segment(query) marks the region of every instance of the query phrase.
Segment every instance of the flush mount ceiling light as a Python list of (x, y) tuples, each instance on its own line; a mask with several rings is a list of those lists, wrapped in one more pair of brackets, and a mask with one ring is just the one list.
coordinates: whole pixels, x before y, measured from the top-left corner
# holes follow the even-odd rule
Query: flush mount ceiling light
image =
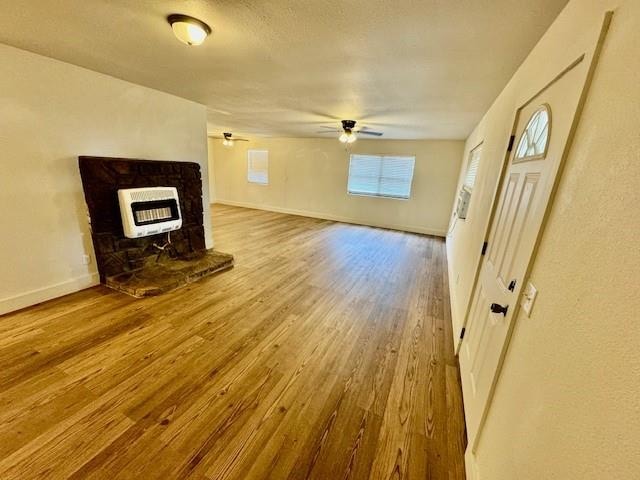
[(207, 24), (195, 18), (181, 14), (173, 14), (166, 17), (176, 37), (182, 42), (188, 45), (199, 45), (203, 43), (207, 36), (211, 34), (212, 30)]

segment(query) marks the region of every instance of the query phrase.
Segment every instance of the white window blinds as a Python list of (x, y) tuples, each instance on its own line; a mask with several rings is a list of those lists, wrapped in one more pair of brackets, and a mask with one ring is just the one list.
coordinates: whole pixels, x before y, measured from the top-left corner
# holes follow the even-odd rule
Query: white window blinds
[(475, 182), (479, 166), (481, 156), (482, 148), (482, 144), (480, 144), (471, 151), (469, 155), (469, 159), (466, 173), (463, 185), (469, 190), (473, 189)]
[(410, 194), (415, 161), (415, 156), (398, 156), (351, 154), (348, 183), (348, 193), (353, 194), (408, 199)]
[(248, 181), (252, 183), (262, 184), (264, 185), (268, 184), (268, 150), (253, 150), (249, 149), (247, 154), (248, 156)]

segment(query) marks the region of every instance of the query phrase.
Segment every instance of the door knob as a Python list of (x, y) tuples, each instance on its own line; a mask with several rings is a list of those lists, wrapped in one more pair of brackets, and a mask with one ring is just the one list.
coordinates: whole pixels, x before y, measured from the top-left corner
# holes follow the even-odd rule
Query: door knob
[(506, 316), (508, 309), (508, 304), (507, 306), (503, 306), (499, 304), (495, 303), (492, 303), (490, 307), (491, 312), (496, 313), (501, 313), (505, 316)]

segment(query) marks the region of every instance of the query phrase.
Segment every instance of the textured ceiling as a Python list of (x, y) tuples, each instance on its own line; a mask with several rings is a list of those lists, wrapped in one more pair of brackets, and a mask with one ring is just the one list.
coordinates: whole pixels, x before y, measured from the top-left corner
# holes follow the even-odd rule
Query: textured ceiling
[[(210, 134), (225, 131), (255, 135), (314, 136), (320, 125), (337, 125), (339, 118), (351, 118), (385, 133), (383, 138), (465, 138), (568, 0), (376, 0), (229, 0), (215, 1), (193, 0), (172, 1), (152, 0), (0, 0), (0, 42), (5, 43), (167, 92), (207, 105)], [(213, 27), (214, 34), (201, 47), (189, 47), (177, 41), (165, 19), (169, 13), (184, 13), (200, 18)]]

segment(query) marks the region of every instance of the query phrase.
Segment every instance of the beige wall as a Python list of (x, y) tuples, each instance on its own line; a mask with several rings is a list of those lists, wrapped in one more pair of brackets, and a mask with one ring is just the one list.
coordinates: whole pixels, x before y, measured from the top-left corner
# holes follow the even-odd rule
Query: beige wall
[[(458, 184), (461, 185), (470, 150), (482, 142), (483, 148), (478, 175), (466, 221), (456, 221), (455, 229), (447, 238), (453, 322), (456, 331), (460, 330), (480, 257), (481, 248), (488, 225), (489, 213), (496, 190), (496, 184), (503, 164), (516, 110), (533, 96), (580, 55), (593, 48), (597, 40), (605, 9), (604, 3), (613, 4), (615, 0), (596, 0), (588, 2), (572, 2), (563, 12), (541, 39), (467, 139)], [(573, 10), (577, 10), (576, 15), (570, 16)]]
[[(220, 202), (306, 215), (343, 221), (441, 235), (446, 233), (464, 142), (458, 141), (424, 141), (358, 140), (352, 147), (352, 153), (416, 155), (416, 162), (410, 200), (403, 200), (347, 195), (349, 155), (337, 139), (291, 138), (263, 139), (255, 138), (248, 142), (236, 142), (233, 148), (225, 148), (219, 140), (209, 139), (210, 158), (215, 176), (216, 199)], [(264, 186), (247, 183), (247, 148), (269, 150), (269, 186)]]
[(640, 215), (636, 205), (640, 199), (640, 68), (640, 2), (629, 0), (584, 2), (575, 0), (570, 3), (485, 116), (467, 142), (466, 152), (483, 139), (485, 143), (478, 189), (472, 201), (470, 221), (459, 223), (448, 241), (452, 289), (460, 315), (468, 299), (473, 274), (515, 107), (542, 84), (536, 71), (554, 70), (580, 51), (590, 48), (606, 9), (615, 9), (614, 19), (601, 58), (535, 263), (530, 280), (540, 291), (531, 317), (519, 315), (476, 455), (479, 477), (484, 480), (577, 480), (604, 479), (629, 480), (638, 478), (640, 430), (640, 310), (638, 273), (640, 269)]
[(8, 46), (0, 45), (0, 155), (2, 172), (0, 178), (0, 314), (92, 285), (97, 282), (95, 262), (84, 266), (82, 257), (84, 253), (93, 255), (77, 159), (79, 155), (113, 156), (198, 162), (203, 170), (207, 243), (211, 246), (208, 185), (205, 107), (179, 98)]

